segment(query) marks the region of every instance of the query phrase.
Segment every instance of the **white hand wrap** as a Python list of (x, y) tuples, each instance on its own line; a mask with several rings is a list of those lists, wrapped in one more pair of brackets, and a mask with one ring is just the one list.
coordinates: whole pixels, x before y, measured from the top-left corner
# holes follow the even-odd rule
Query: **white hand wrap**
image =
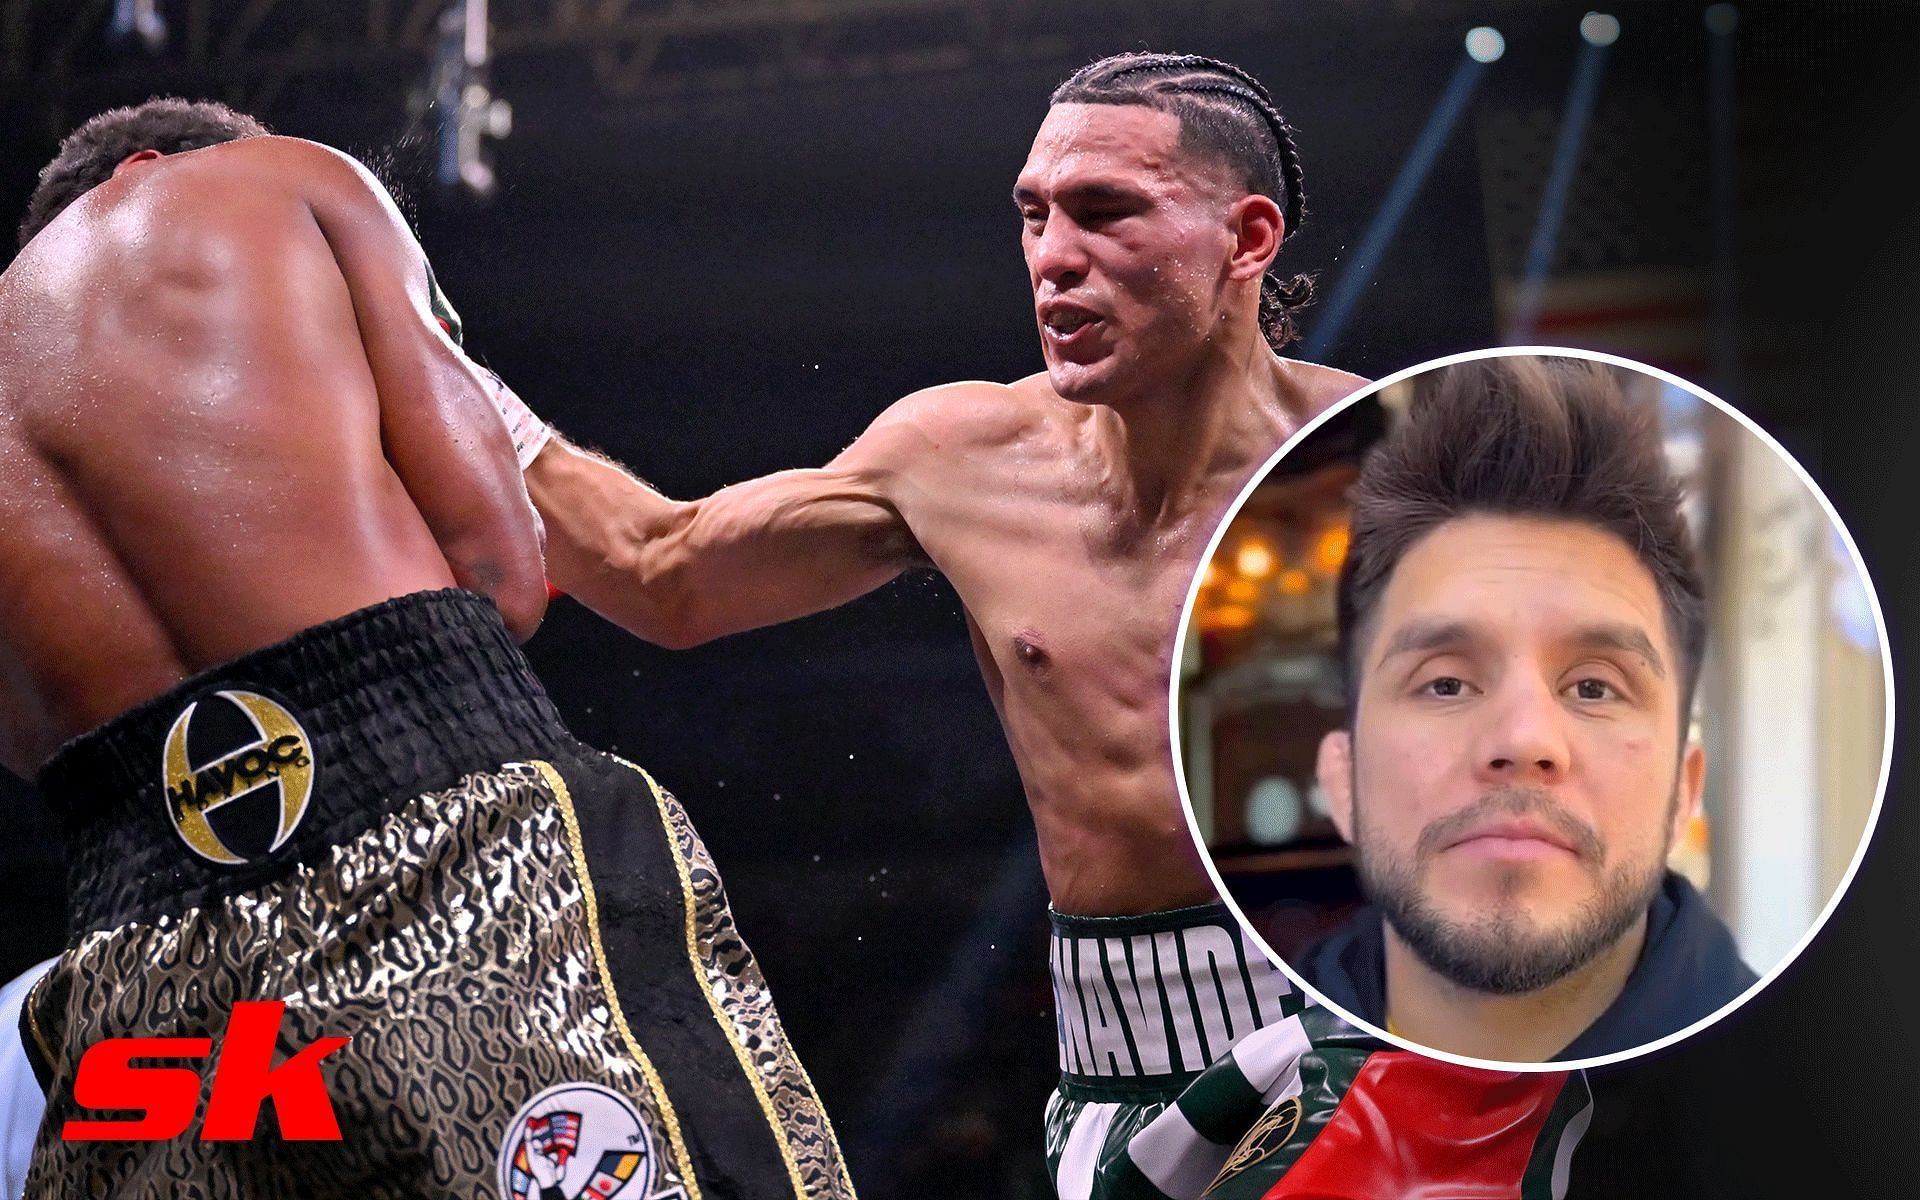
[(484, 371), (494, 384), (494, 399), (496, 407), (513, 441), (519, 467), (524, 472), (553, 436), (553, 430), (537, 417), (519, 397), (492, 371)]

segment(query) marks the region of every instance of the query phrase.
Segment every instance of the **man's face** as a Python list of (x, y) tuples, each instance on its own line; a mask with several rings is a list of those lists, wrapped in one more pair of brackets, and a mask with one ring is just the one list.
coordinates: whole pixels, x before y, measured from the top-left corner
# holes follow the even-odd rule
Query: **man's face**
[(1141, 106), (1063, 103), (1050, 109), (1015, 186), (1014, 199), (1023, 219), (1022, 239), (1045, 361), (1053, 388), (1066, 399), (1098, 400), (1119, 386), (1136, 391), (1177, 375), (1199, 354), (1222, 316), (1227, 299), (1228, 266), (1240, 238), (1235, 227), (1245, 190), (1235, 186), (1226, 167), (1180, 149), (1180, 124), (1174, 116)]
[(1679, 701), (1683, 666), (1673, 648), (1655, 580), (1624, 543), (1606, 532), (1576, 522), (1471, 515), (1444, 523), (1408, 548), (1381, 594), (1361, 655), (1354, 731), (1332, 734), (1322, 748), (1320, 772), (1341, 831), (1355, 847), (1363, 885), (1401, 939), (1431, 968), (1462, 986), (1502, 995), (1534, 991), (1589, 963), (1635, 927), (1660, 884), (1672, 840), (1697, 809), (1705, 762), (1697, 746), (1681, 754)]

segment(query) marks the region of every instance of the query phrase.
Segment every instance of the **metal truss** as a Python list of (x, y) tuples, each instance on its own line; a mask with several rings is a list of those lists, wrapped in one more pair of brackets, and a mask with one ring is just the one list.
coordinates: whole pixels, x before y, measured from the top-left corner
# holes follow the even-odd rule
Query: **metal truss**
[[(820, 79), (951, 69), (987, 62), (1028, 61), (1063, 53), (1069, 40), (1042, 33), (1034, 5), (996, 0), (491, 0), (491, 55), (496, 65), (590, 82), (603, 97), (621, 99), (735, 91)], [(147, 0), (166, 28), (159, 44), (110, 35), (123, 0), (0, 0), (0, 87), (57, 104), (63, 96), (141, 87), (209, 89), (262, 110), (290, 83), (311, 79), (377, 82), (419, 69), (433, 54), (440, 17), (462, 0)], [(1169, 10), (1144, 0), (1078, 4), (1096, 27), (1135, 26)]]

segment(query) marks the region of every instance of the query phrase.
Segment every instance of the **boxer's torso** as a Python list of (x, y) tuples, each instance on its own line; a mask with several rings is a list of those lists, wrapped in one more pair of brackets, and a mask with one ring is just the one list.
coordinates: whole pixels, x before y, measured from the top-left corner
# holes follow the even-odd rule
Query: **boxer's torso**
[(425, 522), (383, 457), (378, 400), (345, 282), (304, 191), (301, 143), (261, 138), (168, 157), (104, 182), (44, 229), (0, 278), (0, 626), (0, 764), (28, 775), (62, 742), (208, 666), (390, 596), (453, 585), (453, 577)]
[(1298, 425), (1285, 412), (1317, 412), (1359, 385), (1353, 376), (1304, 364), (1286, 364), (1303, 395), (1267, 401), (1249, 423), (1258, 432), (1222, 455), (1191, 495), (1146, 513), (1097, 425), (1115, 419), (1112, 410), (1060, 400), (1040, 375), (1010, 386), (971, 384), (951, 401), (969, 412), (949, 427), (956, 436), (903, 471), (896, 501), (921, 548), (954, 584), (966, 606), (970, 635), (1030, 800), (1052, 901), (1059, 911), (1088, 915), (1148, 913), (1211, 900), (1215, 894), (1188, 834), (1174, 778), (1168, 727), (1168, 687), (1180, 611), (1205, 547), (1245, 482)]

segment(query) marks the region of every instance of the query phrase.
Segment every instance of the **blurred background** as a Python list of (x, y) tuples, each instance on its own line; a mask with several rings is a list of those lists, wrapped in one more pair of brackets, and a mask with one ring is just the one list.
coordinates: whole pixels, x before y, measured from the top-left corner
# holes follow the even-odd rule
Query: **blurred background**
[[(1538, 0), (1057, 0), (492, 0), (0, 0), (0, 213), (17, 214), (62, 134), (98, 110), (163, 92), (225, 99), (292, 133), (360, 154), (399, 192), (468, 328), (468, 345), (561, 428), (684, 497), (774, 469), (823, 463), (899, 395), (954, 378), (1012, 379), (1041, 367), (1009, 191), (1056, 82), (1091, 58), (1134, 47), (1211, 53), (1252, 69), (1299, 132), (1310, 212), (1281, 266), (1321, 273), (1299, 354), (1374, 377), (1436, 355), (1504, 341), (1550, 340), (1620, 351), (1696, 378), (1762, 421), (1827, 485), (1884, 589), (1906, 586), (1913, 383), (1907, 358), (1919, 268), (1907, 191), (1890, 182), (1920, 139), (1911, 74), (1920, 16), (1903, 3), (1627, 3), (1605, 8)], [(563, 601), (529, 651), (577, 734), (642, 762), (689, 802), (868, 1198), (1039, 1195), (1041, 1109), (1055, 1069), (1041, 880), (1019, 786), (945, 582), (921, 575), (830, 614), (675, 654), (643, 645)], [(1908, 1104), (1920, 1054), (1906, 1011), (1912, 955), (1881, 953), (1875, 924), (1844, 909), (1825, 953), (1803, 958), (1777, 1007), (1689, 1049), (1595, 1083), (1603, 1104), (1574, 1183), (1588, 1195), (1771, 1195), (1800, 1151), (1829, 1189), (1896, 1195), (1920, 1172), (1920, 1143), (1874, 1138), (1857, 1105)], [(0, 971), (15, 972), (61, 945), (64, 875), (54, 823), (23, 784), (0, 779)], [(1883, 922), (1905, 909), (1902, 870), (1920, 868), (1920, 833), (1902, 809), (1887, 860), (1855, 889)], [(1778, 1103), (1828, 1081), (1848, 1061), (1848, 1103)], [(1766, 1130), (1765, 1161), (1726, 1153)], [(1870, 1029), (1874, 1054), (1853, 1053), (1855, 1029)]]
[[(1708, 771), (1702, 811), (1674, 847), (1668, 865), (1691, 879), (1733, 931), (1745, 960), (1763, 975), (1784, 960), (1811, 927), (1851, 865), (1877, 794), (1887, 722), (1882, 648), (1866, 581), (1818, 497), (1761, 437), (1697, 393), (1641, 371), (1615, 370), (1628, 399), (1658, 413), (1670, 468), (1687, 492), (1687, 517), (1708, 596), (1708, 643), (1693, 707), (1692, 738), (1706, 750)], [(1349, 541), (1348, 491), (1371, 447), (1404, 419), (1416, 387), (1411, 379), (1396, 382), (1332, 418), (1291, 449), (1248, 496), (1207, 563), (1181, 653), (1181, 759), (1196, 820), (1229, 891), (1276, 952), (1291, 962), (1363, 903), (1347, 847), (1332, 825), (1314, 767), (1320, 735), (1346, 724), (1346, 686), (1337, 642), (1336, 583)]]

